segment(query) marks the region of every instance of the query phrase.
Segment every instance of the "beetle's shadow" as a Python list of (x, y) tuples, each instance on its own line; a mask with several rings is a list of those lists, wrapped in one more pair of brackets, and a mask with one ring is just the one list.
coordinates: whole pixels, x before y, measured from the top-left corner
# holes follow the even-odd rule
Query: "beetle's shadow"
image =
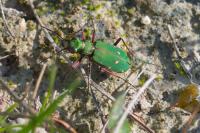
[[(108, 78), (109, 78), (109, 74), (106, 73), (101, 71), (101, 67), (97, 64), (96, 63), (92, 63), (91, 72), (91, 78), (94, 82), (98, 84), (98, 83), (102, 82)], [(89, 65), (87, 64), (85, 65), (83, 65), (83, 67), (86, 71), (86, 74), (89, 75)]]

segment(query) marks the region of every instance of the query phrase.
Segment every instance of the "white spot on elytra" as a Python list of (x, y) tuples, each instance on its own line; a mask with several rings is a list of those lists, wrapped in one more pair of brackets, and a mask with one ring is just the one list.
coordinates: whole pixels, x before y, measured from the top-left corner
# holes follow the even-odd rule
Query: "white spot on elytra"
[(120, 55), (120, 53), (121, 52), (117, 51), (117, 54)]
[(120, 61), (115, 61), (115, 64), (118, 64), (119, 62)]

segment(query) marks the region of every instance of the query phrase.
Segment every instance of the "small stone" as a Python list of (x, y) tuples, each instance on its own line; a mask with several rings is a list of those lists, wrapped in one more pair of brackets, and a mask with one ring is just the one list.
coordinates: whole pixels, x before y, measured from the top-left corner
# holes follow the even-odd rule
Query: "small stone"
[(151, 18), (150, 20), (149, 16), (146, 16), (142, 18), (141, 21), (142, 24), (147, 25), (151, 24)]
[(19, 22), (19, 28), (20, 32), (25, 32), (27, 27), (26, 28), (26, 23), (25, 19), (21, 19)]

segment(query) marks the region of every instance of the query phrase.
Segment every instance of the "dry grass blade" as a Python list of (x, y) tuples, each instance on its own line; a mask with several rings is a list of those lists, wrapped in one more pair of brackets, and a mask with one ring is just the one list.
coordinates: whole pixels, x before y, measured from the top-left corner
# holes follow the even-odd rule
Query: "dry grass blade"
[(132, 96), (133, 98), (125, 111), (117, 124), (116, 129), (115, 127), (114, 133), (118, 133), (119, 130), (122, 126), (124, 122), (128, 115), (137, 103), (139, 98), (144, 92), (151, 83), (156, 77), (156, 75), (154, 74), (149, 78), (150, 79), (146, 81), (148, 82), (144, 82), (146, 83), (140, 88), (138, 93), (137, 94)]
[(35, 99), (37, 95), (38, 90), (43, 77), (45, 71), (47, 66), (47, 64), (46, 62), (43, 66), (39, 76), (37, 80), (35, 88), (33, 94), (32, 99)]

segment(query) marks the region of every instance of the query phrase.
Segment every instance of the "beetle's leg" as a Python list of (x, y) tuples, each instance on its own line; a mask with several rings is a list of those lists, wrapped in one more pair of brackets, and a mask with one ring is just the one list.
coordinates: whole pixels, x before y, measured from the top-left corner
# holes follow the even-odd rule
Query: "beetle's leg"
[(82, 29), (81, 36), (81, 40), (84, 41), (85, 39), (85, 35), (83, 30)]
[(75, 61), (72, 65), (72, 68), (76, 69), (81, 63), (81, 62), (83, 58), (83, 56), (81, 56), (79, 60)]
[(117, 45), (121, 40), (127, 49), (128, 51), (128, 52), (131, 56), (132, 58), (134, 55), (134, 51), (131, 50), (125, 42), (123, 38), (119, 37), (121, 38), (118, 38), (114, 44), (112, 45), (117, 46)]
[(113, 45), (115, 46), (120, 42), (122, 38), (118, 38), (114, 44)]
[(93, 44), (95, 41), (95, 28), (93, 20), (92, 21), (93, 32), (92, 35), (92, 40), (91, 40)]
[(92, 44), (94, 42), (95, 34), (95, 32), (93, 20), (90, 19), (92, 18), (89, 18), (87, 22), (87, 23), (84, 24), (84, 27), (83, 25), (81, 29), (82, 31), (82, 41), (86, 40), (85, 39), (84, 30), (86, 25), (87, 26), (89, 23), (89, 21), (92, 21), (93, 31), (92, 36)]
[(118, 78), (122, 79), (124, 81), (130, 85), (134, 88), (136, 87), (126, 79), (125, 79), (120, 76), (116, 74), (111, 71), (109, 71), (109, 70), (105, 68), (101, 68), (102, 73), (103, 72), (107, 72), (106, 73)]
[(72, 64), (72, 68), (76, 69), (80, 64), (82, 62), (78, 61), (76, 61)]
[(92, 40), (91, 40), (93, 44), (95, 41), (95, 30), (93, 30), (92, 36)]

